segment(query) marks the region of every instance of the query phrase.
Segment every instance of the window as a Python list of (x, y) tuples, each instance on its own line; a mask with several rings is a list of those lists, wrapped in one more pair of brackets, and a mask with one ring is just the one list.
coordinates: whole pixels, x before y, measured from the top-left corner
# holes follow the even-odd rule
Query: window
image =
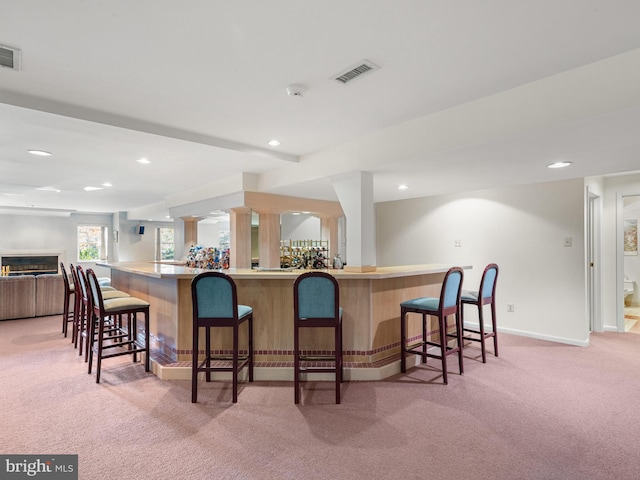
[(78, 261), (88, 261), (107, 260), (107, 227), (103, 226), (95, 226), (79, 225), (77, 230), (78, 246)]
[(156, 260), (170, 260), (174, 259), (174, 230), (175, 229), (171, 228), (160, 227), (156, 229)]

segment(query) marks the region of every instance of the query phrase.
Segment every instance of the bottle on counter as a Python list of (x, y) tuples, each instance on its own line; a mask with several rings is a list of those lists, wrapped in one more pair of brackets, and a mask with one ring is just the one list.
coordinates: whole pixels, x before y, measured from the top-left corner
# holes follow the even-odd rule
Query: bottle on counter
[(343, 267), (343, 262), (341, 258), (339, 253), (337, 253), (334, 255), (333, 262), (333, 268), (336, 269), (342, 269)]

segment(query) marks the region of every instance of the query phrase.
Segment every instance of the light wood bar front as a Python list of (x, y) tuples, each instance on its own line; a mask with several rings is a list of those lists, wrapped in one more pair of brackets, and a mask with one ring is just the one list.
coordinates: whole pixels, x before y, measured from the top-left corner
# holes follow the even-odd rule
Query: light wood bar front
[[(400, 303), (405, 300), (423, 296), (438, 296), (445, 273), (452, 265), (428, 264), (391, 267), (378, 267), (375, 272), (358, 273), (341, 270), (323, 270), (335, 276), (340, 286), (340, 303), (343, 308), (343, 347), (346, 365), (346, 380), (372, 380), (385, 378), (399, 371)], [(156, 374), (161, 378), (190, 378), (184, 375), (172, 375), (167, 371), (159, 372), (171, 368), (186, 370), (191, 361), (192, 339), (192, 306), (190, 285), (193, 277), (204, 270), (172, 264), (145, 262), (124, 262), (100, 265), (110, 268), (113, 287), (150, 302), (150, 333), (163, 354), (164, 362), (156, 361)], [(261, 271), (245, 269), (224, 270), (237, 284), (239, 304), (251, 305), (254, 311), (254, 351), (260, 379), (288, 379), (282, 370), (292, 370), (293, 353), (293, 282), (304, 271)], [(325, 351), (332, 348), (332, 333), (328, 330), (320, 335), (315, 328), (311, 335), (301, 338), (302, 350)], [(230, 344), (230, 335), (221, 335), (216, 338), (212, 348), (226, 350)], [(409, 338), (420, 334), (419, 318), (409, 324)], [(245, 338), (241, 337), (240, 346), (246, 345)]]

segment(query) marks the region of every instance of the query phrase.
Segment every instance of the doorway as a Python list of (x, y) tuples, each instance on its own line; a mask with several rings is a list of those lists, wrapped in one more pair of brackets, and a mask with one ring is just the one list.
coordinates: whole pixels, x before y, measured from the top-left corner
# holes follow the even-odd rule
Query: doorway
[(628, 195), (622, 197), (622, 216), (621, 220), (622, 240), (618, 245), (622, 250), (622, 272), (618, 272), (618, 277), (622, 276), (621, 292), (618, 296), (622, 313), (622, 321), (619, 327), (619, 331), (640, 334), (640, 258), (638, 246), (638, 235), (640, 219), (640, 195)]

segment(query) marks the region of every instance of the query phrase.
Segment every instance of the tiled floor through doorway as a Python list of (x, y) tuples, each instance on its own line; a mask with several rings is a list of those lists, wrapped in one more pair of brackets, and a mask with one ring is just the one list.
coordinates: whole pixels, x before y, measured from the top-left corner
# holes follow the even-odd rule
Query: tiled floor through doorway
[(625, 307), (624, 311), (625, 323), (625, 332), (640, 334), (640, 307)]

